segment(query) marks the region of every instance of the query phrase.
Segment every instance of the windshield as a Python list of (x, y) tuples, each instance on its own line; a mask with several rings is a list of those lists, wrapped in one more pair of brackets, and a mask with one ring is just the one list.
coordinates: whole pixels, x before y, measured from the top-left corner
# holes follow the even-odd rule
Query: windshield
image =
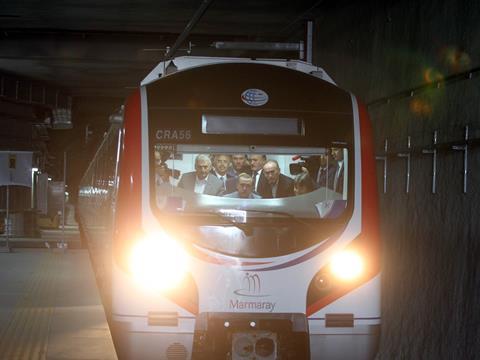
[(201, 246), (227, 254), (246, 257), (265, 257), (278, 256), (305, 248), (326, 238), (334, 233), (342, 223), (342, 216), (347, 210), (349, 192), (348, 179), (348, 149), (342, 147), (328, 148), (204, 145), (156, 143), (152, 149), (152, 191), (154, 195), (151, 202), (160, 214), (185, 217), (182, 227), (188, 231), (187, 238), (192, 239)]
[(257, 217), (265, 217), (265, 211), (272, 217), (285, 217), (281, 213), (297, 218), (320, 219), (339, 217), (346, 208), (348, 195), (347, 172), (348, 153), (346, 148), (258, 147), (253, 146), (175, 145), (158, 143), (153, 147), (155, 204), (161, 211), (180, 213), (207, 213), (217, 212), (238, 218), (241, 213), (242, 223)]
[(191, 229), (184, 239), (216, 251), (241, 256), (273, 256), (299, 250), (329, 237), (344, 226), (353, 210), (354, 155), (352, 149), (354, 142), (352, 103), (350, 94), (315, 77), (289, 69), (261, 64), (217, 64), (178, 72), (147, 85), (148, 128), (150, 171), (149, 193), (152, 210), (164, 227), (176, 225), (174, 232)]

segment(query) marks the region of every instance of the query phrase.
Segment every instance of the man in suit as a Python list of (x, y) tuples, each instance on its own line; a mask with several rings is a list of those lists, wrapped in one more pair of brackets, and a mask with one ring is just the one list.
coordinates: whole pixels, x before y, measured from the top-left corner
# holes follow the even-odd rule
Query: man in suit
[(280, 198), (287, 197), (295, 195), (294, 190), (294, 181), (289, 177), (284, 175), (280, 173), (280, 168), (276, 160), (269, 160), (264, 164), (262, 173), (265, 179), (259, 182), (257, 190), (258, 194), (265, 198)]
[(266, 181), (263, 174), (262, 173), (263, 171), (263, 167), (267, 160), (266, 155), (260, 155), (254, 154), (256, 155), (250, 155), (250, 163), (252, 172), (253, 182), (253, 190), (258, 193), (259, 193), (259, 183)]
[(226, 184), (228, 179), (232, 178), (234, 176), (227, 172), (229, 167), (231, 163), (231, 158), (229, 155), (223, 154), (216, 154), (214, 157), (213, 164), (213, 168), (211, 171), (211, 173), (221, 180), (224, 186), (224, 191), (226, 188)]
[(336, 168), (336, 161), (329, 161), (330, 158), (328, 153), (327, 153), (316, 156), (312, 156), (308, 158), (306, 167), (302, 167), (302, 171), (307, 173), (315, 183), (316, 188), (323, 187), (327, 187), (333, 190), (333, 186)]
[(210, 173), (212, 167), (210, 158), (206, 155), (199, 154), (195, 159), (195, 172), (191, 172), (183, 174), (177, 186), (184, 189), (194, 191), (195, 193), (211, 195), (219, 195), (223, 192), (224, 186), (223, 182), (214, 175)]
[(331, 188), (335, 191), (339, 193), (343, 193), (344, 179), (344, 157), (343, 152), (345, 151), (341, 148), (332, 148), (331, 151), (332, 157), (336, 164), (335, 168), (335, 172), (333, 176), (333, 185)]
[(164, 184), (176, 186), (177, 181), (172, 175), (172, 170), (167, 167), (169, 166), (165, 163), (161, 163), (161, 164), (155, 166), (155, 181), (157, 186)]
[(252, 192), (253, 188), (253, 178), (249, 175), (245, 173), (240, 173), (237, 179), (237, 191), (229, 194), (225, 195), (225, 197), (233, 198), (252, 199), (260, 199), (260, 196)]
[(333, 184), (335, 173), (336, 166), (334, 162), (329, 162), (329, 156), (327, 153), (319, 155), (318, 167), (313, 174), (313, 178), (316, 184), (320, 187), (327, 187), (333, 189)]
[(236, 191), (236, 188), (238, 180), (238, 176), (243, 173), (247, 174), (251, 174), (251, 168), (249, 163), (245, 154), (233, 154), (231, 158), (232, 160), (232, 164), (227, 173), (228, 178), (225, 184), (225, 195)]
[(251, 168), (249, 163), (248, 162), (246, 154), (242, 154), (238, 153), (240, 154), (233, 154), (231, 158), (232, 162), (231, 166), (228, 171), (229, 174), (235, 177), (237, 177), (242, 173), (250, 174), (251, 172)]

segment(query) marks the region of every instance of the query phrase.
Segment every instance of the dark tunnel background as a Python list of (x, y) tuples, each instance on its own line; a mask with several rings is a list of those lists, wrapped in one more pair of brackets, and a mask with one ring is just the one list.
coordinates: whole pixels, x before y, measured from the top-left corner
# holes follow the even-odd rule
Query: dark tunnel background
[[(384, 141), (388, 139), (387, 164), (387, 191), (383, 194), (383, 162), (377, 161), (382, 236), (384, 241), (383, 256), (382, 331), (378, 359), (471, 359), (480, 358), (480, 202), (480, 2), (476, 0), (369, 0), (351, 2), (316, 19), (314, 63), (324, 68), (340, 87), (350, 90), (362, 101), (367, 104), (375, 131), (375, 151), (377, 156), (385, 156)], [(74, 190), (108, 127), (108, 117), (122, 102), (117, 98), (88, 98), (76, 97), (73, 104), (73, 121), (77, 130), (94, 124), (89, 142), (78, 131), (66, 130), (52, 135), (50, 152), (59, 154), (51, 167), (59, 170), (52, 177), (62, 179), (63, 151), (68, 148), (67, 182)], [(437, 182), (436, 194), (432, 194), (432, 154), (422, 154), (422, 149), (432, 149), (434, 130), (438, 135)], [(465, 126), (469, 128), (467, 190), (463, 192), (463, 152), (451, 148), (465, 145)], [(410, 189), (406, 194), (407, 161), (397, 154), (411, 152)], [(407, 140), (410, 135), (411, 149), (407, 149)]]
[[(479, 3), (475, 1), (427, 1), (374, 1), (358, 3), (342, 14), (317, 19), (318, 33), (316, 59), (341, 86), (349, 89), (368, 105), (376, 136), (376, 156), (385, 156), (384, 141), (388, 139), (387, 164), (387, 192), (383, 194), (383, 163), (379, 160), (377, 164), (384, 247), (382, 310), (382, 336), (378, 359), (472, 359), (480, 357), (480, 226), (478, 219), (480, 214), (480, 112), (479, 106), (480, 80), (478, 71), (480, 50)], [(422, 149), (432, 149), (434, 130), (438, 133), (437, 182), (436, 194), (432, 194), (432, 154), (422, 154)], [(452, 149), (452, 145), (465, 146), (465, 126), (469, 126), (467, 192), (463, 193), (464, 152)], [(406, 194), (407, 160), (397, 154), (411, 152), (410, 189)], [(353, 24), (339, 29), (337, 18), (344, 18), (343, 24)], [(411, 149), (406, 148), (408, 135), (411, 139)]]

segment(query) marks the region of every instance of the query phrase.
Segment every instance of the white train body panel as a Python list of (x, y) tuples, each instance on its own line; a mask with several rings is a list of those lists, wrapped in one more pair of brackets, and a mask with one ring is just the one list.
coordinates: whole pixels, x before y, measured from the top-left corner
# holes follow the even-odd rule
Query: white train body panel
[[(319, 269), (327, 268), (333, 255), (348, 247), (352, 240), (362, 235), (362, 225), (366, 221), (362, 216), (362, 207), (366, 202), (362, 180), (366, 176), (363, 170), (361, 122), (359, 108), (356, 98), (351, 94), (353, 141), (349, 150), (353, 160), (353, 185), (352, 212), (342, 229), (307, 247), (277, 256), (267, 257), (242, 257), (216, 251), (197, 244), (191, 245), (195, 253), (190, 254), (190, 273), (197, 290), (198, 302), (196, 310), (186, 308), (170, 297), (142, 290), (125, 270), (114, 259), (112, 267), (112, 299), (111, 316), (115, 341), (120, 356), (126, 358), (176, 358), (172, 355), (189, 358), (194, 354), (194, 336), (202, 316), (225, 316), (225, 323), (239, 314), (256, 319), (256, 315), (264, 316), (268, 319), (289, 314), (303, 316), (307, 324), (308, 347), (307, 354), (311, 359), (368, 359), (375, 355), (379, 332), (380, 316), (380, 276), (377, 272), (363, 282), (322, 304), (307, 304), (307, 294)], [(162, 230), (162, 223), (152, 208), (151, 163), (151, 145), (149, 141), (150, 122), (148, 96), (148, 85), (154, 83), (169, 64), (159, 64), (144, 80), (140, 89), (141, 127), (141, 215), (141, 227), (146, 234)], [(173, 60), (179, 72), (213, 63), (256, 63), (248, 59), (217, 59), (184, 57)], [(322, 69), (304, 63), (269, 60), (260, 60), (256, 62), (294, 69), (305, 73), (316, 72), (316, 76), (331, 84), (335, 84)], [(352, 325), (327, 326), (326, 317), (333, 315), (352, 314)], [(171, 314), (176, 320), (174, 325), (151, 325), (151, 314)], [(278, 338), (272, 335), (275, 350), (274, 354), (263, 357), (257, 355), (257, 359), (280, 357), (281, 346)], [(232, 349), (231, 358), (237, 358)]]

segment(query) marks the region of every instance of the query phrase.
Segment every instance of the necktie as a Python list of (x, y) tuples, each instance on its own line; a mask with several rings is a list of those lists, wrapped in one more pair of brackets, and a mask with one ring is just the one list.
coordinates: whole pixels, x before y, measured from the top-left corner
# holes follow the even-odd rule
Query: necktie
[(257, 183), (256, 181), (258, 173), (257, 171), (254, 171), (253, 179), (254, 191), (257, 191)]
[(221, 176), (220, 178), (223, 184), (224, 190), (226, 186), (225, 176)]

